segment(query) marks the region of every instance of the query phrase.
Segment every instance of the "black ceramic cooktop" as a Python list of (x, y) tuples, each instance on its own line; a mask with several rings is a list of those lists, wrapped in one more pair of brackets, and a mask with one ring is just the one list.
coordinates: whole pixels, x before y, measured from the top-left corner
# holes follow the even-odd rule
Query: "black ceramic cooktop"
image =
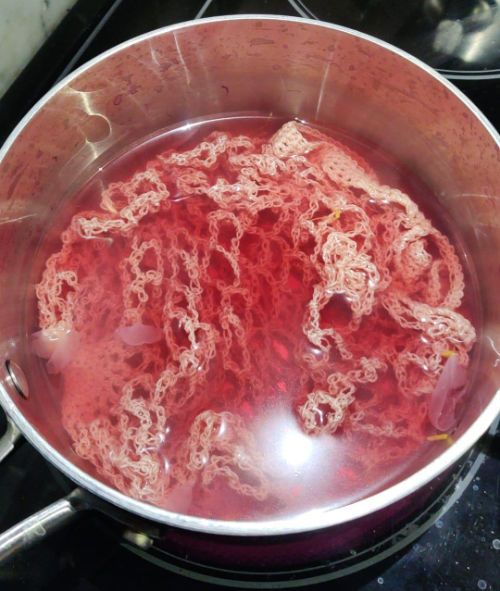
[[(171, 558), (152, 548), (146, 553), (122, 527), (99, 514), (85, 513), (75, 523), (0, 567), (0, 591), (86, 591), (160, 589), (214, 590), (229, 585), (239, 589), (311, 586), (319, 590), (410, 591), (426, 590), (455, 591), (500, 589), (500, 473), (499, 434), (494, 427), (462, 461), (443, 490), (404, 528), (357, 557), (355, 552), (341, 564), (324, 562), (305, 572), (242, 574), (230, 570), (214, 571), (191, 564), (187, 556)], [(183, 0), (79, 0), (67, 16), (0, 101), (0, 142), (4, 139), (29, 108), (61, 77), (97, 54), (125, 40), (158, 27), (201, 17), (248, 13), (268, 13), (315, 18), (351, 27), (375, 35), (416, 55), (446, 75), (480, 107), (496, 127), (500, 127), (500, 2), (496, 0), (343, 0)], [(65, 494), (68, 484), (26, 443), (22, 443), (0, 466), (0, 531)]]

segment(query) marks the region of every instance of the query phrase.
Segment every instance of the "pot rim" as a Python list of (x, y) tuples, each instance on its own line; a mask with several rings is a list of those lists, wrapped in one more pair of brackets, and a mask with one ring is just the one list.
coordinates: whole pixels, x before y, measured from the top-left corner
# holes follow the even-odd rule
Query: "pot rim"
[[(382, 491), (350, 504), (336, 508), (311, 510), (295, 516), (263, 521), (223, 521), (185, 515), (169, 511), (132, 498), (101, 482), (74, 464), (51, 446), (26, 418), (10, 396), (3, 381), (0, 381), (0, 404), (15, 423), (28, 441), (50, 462), (73, 481), (95, 495), (120, 508), (152, 521), (188, 530), (219, 535), (250, 536), (274, 536), (312, 531), (342, 524), (369, 515), (401, 500), (431, 481), (460, 459), (487, 430), (500, 411), (500, 389), (479, 416), (453, 445), (412, 475)], [(190, 27), (235, 20), (248, 21), (282, 21), (330, 29), (373, 43), (409, 61), (434, 78), (458, 98), (486, 129), (494, 142), (500, 148), (500, 136), (486, 117), (463, 93), (431, 67), (404, 51), (372, 36), (341, 26), (304, 18), (274, 15), (249, 14), (208, 18), (169, 25), (130, 39), (100, 54), (61, 80), (39, 100), (21, 120), (9, 136), (0, 150), (0, 164), (24, 128), (30, 121), (60, 89), (96, 64), (128, 47), (145, 40)]]

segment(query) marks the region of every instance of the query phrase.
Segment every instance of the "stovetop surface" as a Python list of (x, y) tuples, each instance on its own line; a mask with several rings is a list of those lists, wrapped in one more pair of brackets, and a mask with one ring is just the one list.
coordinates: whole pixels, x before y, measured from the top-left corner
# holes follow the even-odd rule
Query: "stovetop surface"
[[(444, 73), (480, 107), (496, 127), (500, 128), (500, 4), (497, 0), (443, 1), (340, 0), (333, 2), (306, 0), (186, 0), (179, 2), (160, 0), (80, 0), (63, 21), (0, 101), (0, 142), (4, 139), (30, 107), (59, 79), (89, 59), (124, 40), (159, 27), (196, 18), (233, 14), (276, 14), (314, 18), (349, 26), (380, 37), (413, 53)], [(316, 589), (409, 591), (420, 590), (458, 591), (500, 589), (500, 471), (499, 434), (492, 429), (468, 456), (441, 498), (422, 515), (411, 542), (390, 540), (384, 549), (374, 553), (368, 564), (347, 576), (339, 577), (337, 565), (321, 564), (321, 575), (314, 579)], [(257, 588), (272, 585), (277, 588), (308, 582), (297, 574), (261, 576), (257, 582), (219, 573), (196, 573), (184, 565), (162, 564), (156, 557), (152, 563), (131, 550), (120, 526), (101, 515), (88, 513), (38, 546), (17, 556), (0, 569), (0, 590), (5, 591), (101, 591), (111, 589), (123, 591), (164, 587), (169, 589), (212, 590), (230, 582), (237, 588)], [(0, 467), (0, 531), (60, 497), (67, 485), (28, 443), (22, 443)]]

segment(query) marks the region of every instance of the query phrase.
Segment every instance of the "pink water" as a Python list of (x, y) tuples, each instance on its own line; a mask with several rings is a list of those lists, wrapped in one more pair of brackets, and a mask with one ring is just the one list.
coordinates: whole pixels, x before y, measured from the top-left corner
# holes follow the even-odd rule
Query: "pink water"
[(60, 400), (62, 421), (76, 451), (105, 481), (129, 495), (175, 511), (220, 519), (260, 519), (345, 504), (377, 491), (408, 473), (433, 442), (433, 435), (452, 432), (466, 390), (468, 358), (475, 340), (472, 298), (457, 251), (445, 234), (446, 224), (432, 208), (432, 194), (393, 160), (342, 134), (334, 138), (299, 122), (238, 118), (186, 126), (137, 146), (104, 169), (72, 199), (69, 221), (37, 287), (40, 331), (33, 336), (33, 350), (45, 360)]

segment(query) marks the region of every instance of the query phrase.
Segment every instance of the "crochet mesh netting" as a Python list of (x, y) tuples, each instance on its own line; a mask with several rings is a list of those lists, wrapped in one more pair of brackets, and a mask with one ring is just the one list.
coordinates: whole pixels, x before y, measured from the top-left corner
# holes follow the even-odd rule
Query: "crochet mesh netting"
[(40, 331), (34, 338), (35, 352), (48, 359), (49, 371), (62, 374), (62, 420), (77, 453), (121, 492), (166, 507), (172, 491), (223, 486), (240, 498), (259, 502), (279, 495), (253, 426), (258, 416), (277, 406), (291, 409), (304, 436), (312, 438), (341, 437), (348, 441), (347, 454), (364, 475), (415, 450), (432, 428), (428, 410), (433, 395), (446, 389), (436, 387), (448, 359), (455, 355), (461, 367), (467, 366), (476, 334), (462, 307), (465, 277), (453, 245), (402, 191), (382, 184), (372, 168), (348, 147), (307, 125), (289, 121), (273, 135), (242, 135), (216, 131), (189, 150), (161, 152), (127, 181), (110, 183), (102, 192), (99, 210), (79, 211), (62, 234), (62, 248), (50, 256), (37, 289)]

